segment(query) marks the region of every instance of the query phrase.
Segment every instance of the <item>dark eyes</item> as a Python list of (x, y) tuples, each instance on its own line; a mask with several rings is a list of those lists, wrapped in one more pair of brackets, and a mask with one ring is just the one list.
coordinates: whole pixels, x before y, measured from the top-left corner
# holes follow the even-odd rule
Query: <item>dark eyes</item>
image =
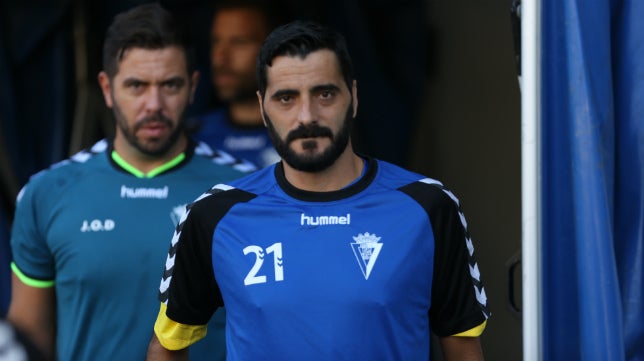
[(139, 89), (143, 87), (144, 83), (139, 81), (131, 81), (127, 83), (127, 87), (135, 90)]
[[(184, 80), (170, 80), (160, 84), (161, 88), (171, 93), (176, 93), (182, 88), (184, 84)], [(131, 90), (138, 93), (143, 92), (146, 87), (151, 84), (145, 82), (136, 80), (126, 82), (126, 87)]]
[[(328, 105), (332, 103), (335, 98), (337, 97), (338, 91), (334, 89), (316, 89), (313, 93), (313, 99), (317, 99), (320, 104)], [(286, 92), (281, 92), (273, 96), (273, 99), (283, 105), (288, 105), (293, 104), (300, 95), (299, 92), (295, 92), (285, 91)]]
[(182, 84), (182, 82), (178, 81), (169, 81), (165, 83), (164, 82), (163, 86), (171, 90), (177, 90), (181, 88)]
[(323, 91), (320, 93), (320, 97), (324, 99), (329, 99), (333, 97), (335, 93), (334, 92), (330, 90), (325, 90), (327, 91)]
[(278, 97), (278, 99), (280, 102), (285, 104), (291, 102), (293, 100), (293, 96), (289, 95), (282, 95)]

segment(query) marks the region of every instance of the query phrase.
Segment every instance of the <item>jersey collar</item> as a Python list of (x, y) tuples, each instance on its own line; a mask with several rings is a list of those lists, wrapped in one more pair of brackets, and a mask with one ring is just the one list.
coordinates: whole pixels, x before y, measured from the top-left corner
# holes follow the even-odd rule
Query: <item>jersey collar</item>
[(336, 191), (324, 192), (317, 192), (302, 190), (291, 185), (287, 180), (285, 176), (282, 162), (275, 164), (274, 173), (278, 184), (283, 191), (292, 197), (303, 201), (316, 202), (323, 202), (334, 201), (344, 199), (361, 192), (371, 184), (377, 174), (378, 168), (378, 164), (375, 159), (368, 157), (363, 157), (367, 162), (367, 170), (361, 178), (347, 187)]
[(131, 174), (138, 178), (152, 178), (172, 170), (179, 168), (190, 160), (194, 154), (195, 142), (190, 140), (186, 149), (186, 150), (171, 160), (147, 173), (142, 172), (123, 159), (115, 150), (113, 145), (113, 141), (110, 141), (110, 143), (107, 154), (109, 159), (113, 166), (123, 172)]

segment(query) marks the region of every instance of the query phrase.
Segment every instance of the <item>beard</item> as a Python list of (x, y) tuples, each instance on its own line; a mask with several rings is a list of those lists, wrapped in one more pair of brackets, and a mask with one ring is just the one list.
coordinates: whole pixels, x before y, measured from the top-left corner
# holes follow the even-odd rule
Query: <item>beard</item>
[[(117, 126), (121, 131), (128, 143), (147, 156), (158, 157), (166, 154), (179, 138), (184, 131), (185, 125), (185, 118), (182, 113), (175, 129), (172, 120), (164, 115), (159, 113), (148, 116), (138, 121), (130, 128), (125, 116), (112, 96), (113, 108)], [(141, 140), (136, 136), (137, 131), (145, 125), (152, 122), (158, 122), (171, 129), (169, 136), (164, 137)]]
[[(302, 125), (288, 133), (285, 139), (281, 138), (275, 129), (268, 115), (264, 112), (266, 122), (269, 135), (277, 152), (286, 163), (293, 168), (300, 171), (312, 173), (319, 172), (328, 168), (336, 161), (345, 150), (349, 142), (353, 125), (352, 105), (350, 104), (346, 113), (344, 121), (338, 133), (334, 135), (330, 128), (321, 126), (317, 122), (313, 122), (306, 125)], [(292, 142), (298, 139), (311, 138), (316, 137), (326, 137), (330, 138), (331, 142), (330, 146), (319, 154), (308, 153), (308, 150), (314, 150), (317, 146), (317, 140), (308, 140), (303, 142), (304, 154), (298, 154), (290, 146)]]

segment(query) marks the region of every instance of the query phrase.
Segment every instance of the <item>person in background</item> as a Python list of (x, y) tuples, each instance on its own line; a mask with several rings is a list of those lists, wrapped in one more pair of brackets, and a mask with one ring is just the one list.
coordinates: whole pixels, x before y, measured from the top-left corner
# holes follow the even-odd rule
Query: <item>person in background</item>
[(191, 126), (196, 128), (195, 138), (205, 142), (215, 148), (223, 150), (239, 158), (249, 160), (261, 168), (279, 161), (279, 157), (272, 145), (262, 119), (256, 99), (255, 61), (262, 41), (279, 22), (282, 17), (275, 12), (276, 4), (263, 0), (220, 1), (216, 6), (212, 21), (210, 50), (211, 80), (218, 99), (224, 105), (191, 121)]
[[(31, 177), (18, 196), (11, 238), (12, 256), (12, 296), (7, 319), (33, 341), (48, 358), (62, 361), (139, 360), (144, 358), (156, 312), (152, 308), (158, 304), (153, 294), (158, 286), (158, 273), (169, 246), (161, 239), (176, 226), (185, 213), (185, 207), (214, 182), (228, 182), (255, 168), (187, 137), (185, 111), (192, 102), (199, 75), (195, 70), (192, 48), (187, 36), (172, 14), (157, 4), (145, 4), (117, 15), (107, 31), (103, 51), (103, 69), (97, 77), (106, 104), (113, 112), (116, 126), (114, 138), (101, 140), (89, 148)], [(224, 341), (221, 333), (214, 332), (206, 343), (205, 352), (193, 351), (192, 360), (211, 360), (223, 353)]]
[(161, 305), (146, 360), (184, 360), (193, 344), (203, 337), (207, 322), (218, 307), (226, 306), (227, 360), (391, 360), (424, 361), (430, 359), (430, 333), (438, 334), (445, 360), (484, 360), (480, 339), (490, 314), (472, 241), (458, 199), (438, 181), (354, 152), (350, 135), (358, 107), (357, 85), (345, 41), (340, 33), (311, 22), (297, 21), (275, 29), (264, 41), (257, 59), (258, 98), (265, 124), (282, 161), (237, 180), (215, 186), (188, 207), (188, 213), (174, 233), (159, 291)]

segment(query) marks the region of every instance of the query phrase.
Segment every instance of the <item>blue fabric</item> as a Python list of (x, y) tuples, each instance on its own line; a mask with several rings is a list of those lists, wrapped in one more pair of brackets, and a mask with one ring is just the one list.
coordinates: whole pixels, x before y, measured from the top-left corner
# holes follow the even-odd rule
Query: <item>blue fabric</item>
[(644, 28), (640, 20), (644, 14), (644, 5), (637, 1), (601, 0), (544, 0), (542, 19), (542, 82), (542, 160), (543, 264), (544, 360), (644, 360), (644, 308), (642, 304), (643, 274), (644, 176), (644, 108)]
[(236, 125), (230, 121), (227, 108), (223, 107), (190, 120), (197, 126), (197, 130), (193, 135), (195, 139), (206, 143), (214, 149), (226, 152), (237, 158), (250, 162), (260, 168), (266, 167), (275, 163), (280, 160), (280, 158), (273, 146), (267, 130), (263, 125), (257, 126), (240, 126)]
[(350, 187), (328, 192), (303, 191), (288, 183), (281, 163), (212, 189), (191, 206), (185, 219), (177, 228), (160, 289), (161, 301), (167, 304), (166, 317), (183, 324), (202, 324), (216, 307), (225, 304), (227, 314), (226, 335), (227, 360), (429, 360), (430, 329), (440, 336), (460, 333), (482, 324), (489, 316), (485, 291), (482, 287), (474, 250), (458, 199), (439, 182), (405, 170), (389, 163), (371, 160), (364, 176)]
[(624, 329), (626, 360), (633, 361), (644, 361), (644, 238), (644, 44), (644, 25), (641, 20), (644, 15), (644, 3), (640, 1), (620, 1), (619, 11), (613, 14), (615, 21), (613, 41), (613, 50), (614, 65), (616, 133), (615, 222), (616, 257), (621, 289)]

